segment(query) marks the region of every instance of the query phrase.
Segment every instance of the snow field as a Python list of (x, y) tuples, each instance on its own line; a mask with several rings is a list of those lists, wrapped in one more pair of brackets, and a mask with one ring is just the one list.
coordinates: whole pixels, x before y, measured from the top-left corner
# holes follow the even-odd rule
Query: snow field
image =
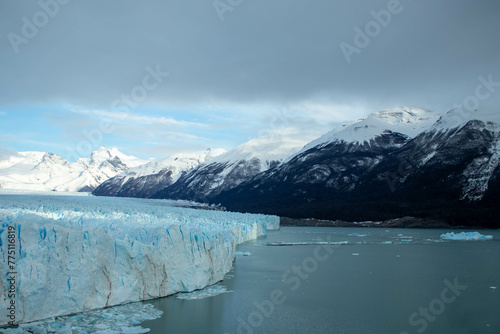
[[(120, 304), (162, 297), (179, 292), (193, 291), (221, 281), (232, 266), (237, 244), (265, 235), (266, 230), (279, 227), (279, 217), (193, 209), (171, 206), (173, 202), (115, 198), (0, 195), (0, 270), (2, 277), (6, 277), (8, 271), (6, 250), (8, 226), (16, 225), (16, 267), (17, 277), (16, 322), (26, 322)], [(6, 284), (0, 284), (0, 299), (8, 303)], [(9, 320), (4, 312), (0, 312), (0, 325), (7, 324)]]

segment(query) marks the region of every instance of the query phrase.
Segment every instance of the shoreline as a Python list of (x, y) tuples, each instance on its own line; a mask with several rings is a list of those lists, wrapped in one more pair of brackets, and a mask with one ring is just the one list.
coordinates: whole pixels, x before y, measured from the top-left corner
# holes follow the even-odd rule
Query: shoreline
[(352, 222), (337, 220), (333, 221), (329, 220), (324, 220), (312, 218), (296, 218), (280, 217), (280, 226), (325, 227), (359, 227), (382, 228), (420, 228), (443, 229), (465, 229), (469, 230), (474, 229), (489, 229), (481, 226), (461, 226), (451, 225), (440, 220), (428, 218), (406, 217), (391, 219), (383, 221), (374, 221)]

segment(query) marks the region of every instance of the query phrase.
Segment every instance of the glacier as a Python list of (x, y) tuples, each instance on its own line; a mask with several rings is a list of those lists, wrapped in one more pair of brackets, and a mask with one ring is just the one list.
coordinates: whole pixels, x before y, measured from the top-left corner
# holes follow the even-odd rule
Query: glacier
[[(231, 268), (235, 258), (237, 245), (264, 235), (268, 229), (279, 229), (279, 217), (188, 208), (185, 202), (122, 198), (107, 198), (87, 196), (5, 195), (0, 195), (0, 273), (4, 279), (7, 275), (7, 232), (9, 226), (16, 226), (16, 251), (15, 270), (17, 274), (16, 299), (16, 323), (21, 323), (166, 296), (179, 292), (192, 292), (221, 281)], [(3, 305), (7, 305), (7, 284), (0, 284), (0, 297)], [(5, 312), (0, 312), (0, 325), (6, 325), (10, 320)]]

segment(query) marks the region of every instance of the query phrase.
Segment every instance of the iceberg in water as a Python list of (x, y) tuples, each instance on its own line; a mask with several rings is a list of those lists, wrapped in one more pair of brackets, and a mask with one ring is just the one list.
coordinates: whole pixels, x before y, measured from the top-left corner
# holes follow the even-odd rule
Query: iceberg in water
[[(235, 257), (237, 245), (266, 234), (266, 230), (279, 228), (279, 217), (206, 210), (178, 207), (170, 201), (118, 198), (23, 195), (0, 195), (0, 275), (7, 278), (8, 264), (7, 244), (10, 243), (12, 226), (15, 226), (15, 242), (16, 304), (15, 324), (161, 297), (180, 292), (191, 292), (219, 282), (231, 268)], [(6, 312), (0, 312), (0, 326), (10, 322)], [(0, 284), (0, 293), (6, 303), (7, 289), (6, 284)]]
[(236, 252), (236, 256), (252, 256), (252, 253), (250, 252)]
[(179, 299), (188, 300), (196, 300), (208, 298), (217, 296), (218, 295), (225, 293), (230, 293), (234, 291), (228, 290), (225, 286), (218, 284), (216, 285), (207, 287), (203, 289), (188, 293), (181, 293), (177, 294), (177, 298)]
[(494, 236), (490, 235), (483, 235), (478, 232), (463, 232), (459, 233), (449, 232), (451, 233), (446, 233), (439, 236), (443, 239), (450, 240), (463, 240), (467, 241), (474, 240), (472, 241), (483, 240), (492, 240)]

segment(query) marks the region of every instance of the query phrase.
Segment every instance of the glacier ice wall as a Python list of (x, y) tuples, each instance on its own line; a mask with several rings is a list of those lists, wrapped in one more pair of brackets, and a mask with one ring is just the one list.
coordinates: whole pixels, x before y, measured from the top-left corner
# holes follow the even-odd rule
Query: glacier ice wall
[[(8, 302), (6, 280), (7, 270), (7, 226), (16, 226), (16, 269), (17, 275), (16, 322), (24, 322), (114, 305), (166, 296), (178, 292), (190, 292), (221, 281), (232, 265), (237, 244), (265, 235), (267, 229), (279, 228), (279, 217), (256, 215), (175, 207), (164, 201), (110, 198), (39, 196), (0, 196), (0, 270), (2, 281), (0, 288), (0, 299), (5, 306)], [(8, 324), (7, 312), (0, 312), (0, 325)]]

